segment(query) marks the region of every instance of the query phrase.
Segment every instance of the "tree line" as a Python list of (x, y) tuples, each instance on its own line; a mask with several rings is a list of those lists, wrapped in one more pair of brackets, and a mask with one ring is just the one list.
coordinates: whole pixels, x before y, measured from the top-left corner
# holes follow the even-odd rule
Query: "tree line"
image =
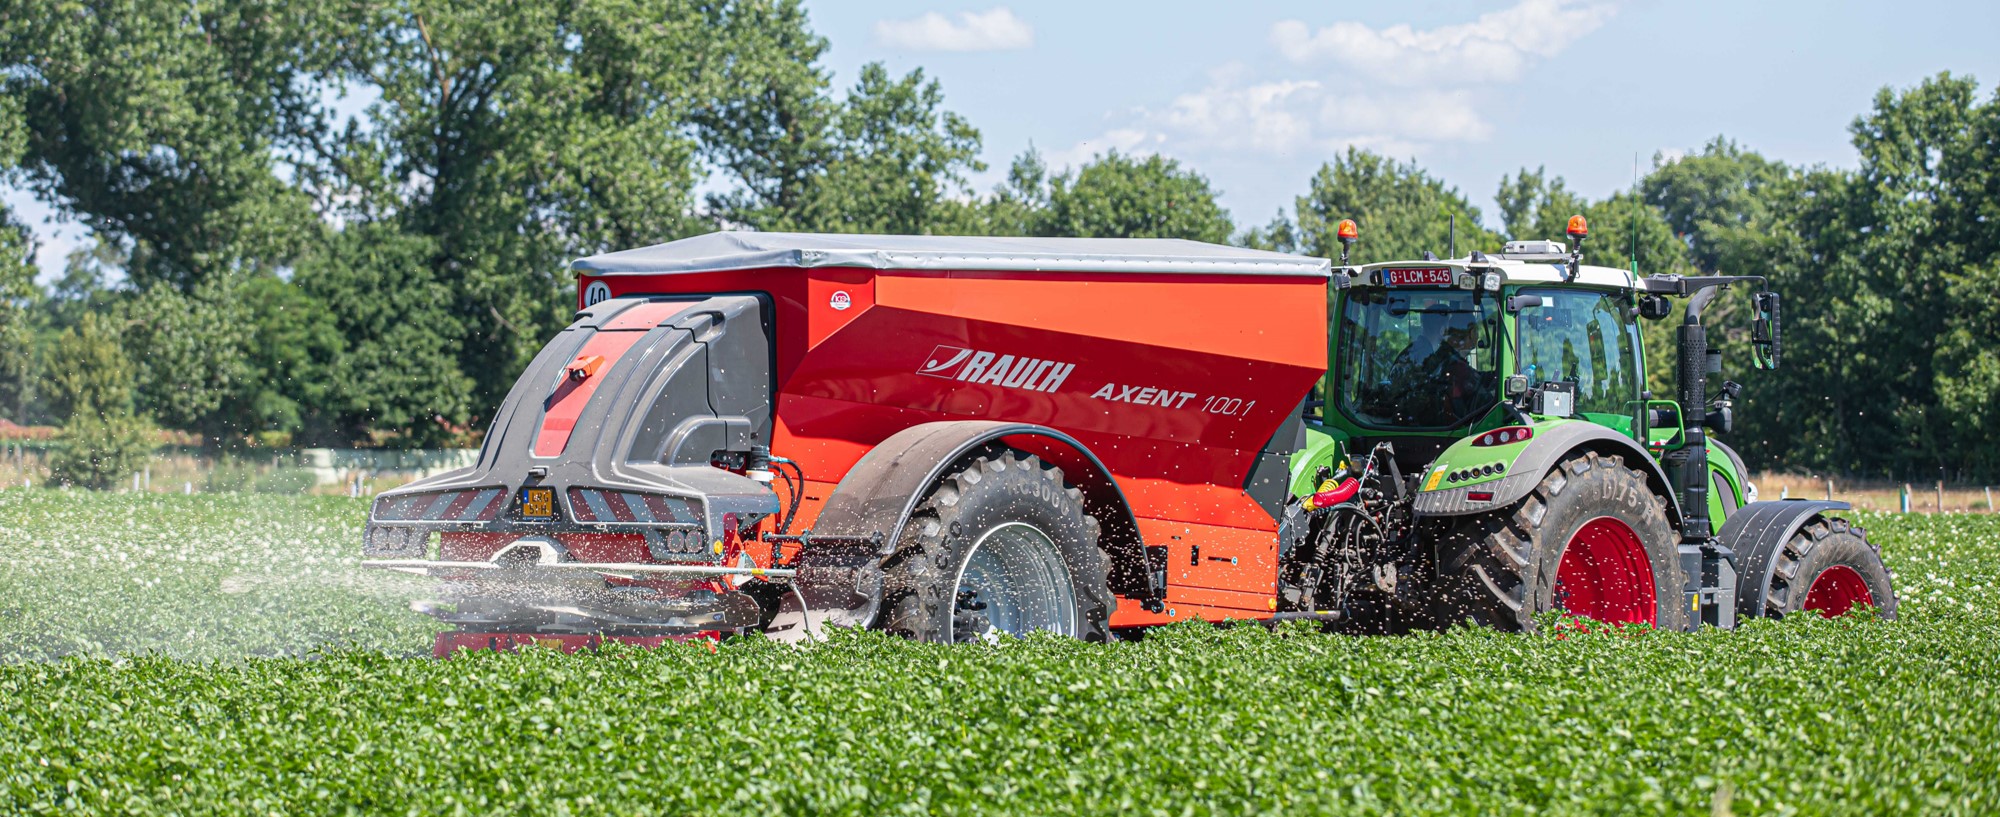
[[(284, 3), (267, 0), (26, 0), (0, 21), (0, 173), (91, 233), (57, 279), (38, 285), (30, 230), (0, 210), (0, 418), (65, 426), (75, 480), (112, 480), (157, 427), (197, 433), (213, 448), (263, 444), (430, 446), (462, 442), (483, 423), (532, 354), (565, 323), (573, 297), (568, 259), (724, 229), (940, 234), (1187, 238), (1338, 257), (1333, 226), (1354, 217), (1365, 231), (1356, 262), (1442, 254), (1455, 221), (1460, 252), (1516, 238), (1560, 238), (1569, 214), (1591, 218), (1594, 262), (1622, 265), (1631, 253), (1643, 272), (1766, 274), (1785, 296), (1785, 367), (1748, 374), (1740, 303), (1715, 314), (1731, 351), (1729, 376), (1748, 386), (1732, 442), (1751, 462), (1868, 475), (2000, 475), (2000, 445), (1989, 432), (2000, 400), (2000, 306), (2000, 173), (2000, 103), (1969, 78), (1942, 74), (1905, 89), (1884, 89), (1850, 127), (1857, 168), (1793, 167), (1721, 138), (1686, 156), (1659, 157), (1631, 189), (1591, 200), (1542, 167), (1502, 177), (1491, 223), (1461, 190), (1411, 162), (1353, 149), (1328, 156), (1289, 210), (1262, 224), (1238, 226), (1205, 176), (1171, 158), (1110, 153), (1056, 172), (1033, 149), (1014, 159), (998, 187), (974, 191), (982, 137), (921, 70), (898, 76), (873, 63), (840, 88), (823, 63), (827, 45), (795, 0), (618, 0)], [(1647, 326), (1656, 391), (1670, 391), (1671, 320)]]

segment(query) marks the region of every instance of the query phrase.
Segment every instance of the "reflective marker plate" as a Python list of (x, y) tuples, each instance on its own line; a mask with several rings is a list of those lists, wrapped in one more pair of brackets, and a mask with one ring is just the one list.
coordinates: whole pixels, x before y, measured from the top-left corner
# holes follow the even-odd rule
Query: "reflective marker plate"
[(1455, 283), (1452, 268), (1407, 268), (1383, 270), (1384, 280), (1388, 286), (1450, 286)]
[(522, 488), (521, 493), (521, 516), (530, 519), (553, 519), (555, 515), (553, 504), (553, 488), (538, 487), (534, 488)]

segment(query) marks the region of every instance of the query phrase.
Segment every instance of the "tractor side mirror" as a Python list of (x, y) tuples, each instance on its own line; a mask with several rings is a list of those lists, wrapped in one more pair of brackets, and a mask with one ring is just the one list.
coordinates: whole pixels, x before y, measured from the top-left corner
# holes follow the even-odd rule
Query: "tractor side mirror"
[(1703, 426), (1717, 433), (1727, 435), (1733, 431), (1733, 406), (1725, 405), (1710, 407), (1704, 417)]
[(1517, 313), (1525, 309), (1541, 307), (1546, 303), (1542, 296), (1533, 294), (1524, 294), (1510, 297), (1507, 301), (1508, 312)]
[(1752, 344), (1753, 362), (1757, 369), (1768, 370), (1777, 368), (1780, 356), (1780, 322), (1779, 295), (1774, 292), (1758, 292), (1753, 295), (1753, 303), (1757, 312), (1752, 324)]

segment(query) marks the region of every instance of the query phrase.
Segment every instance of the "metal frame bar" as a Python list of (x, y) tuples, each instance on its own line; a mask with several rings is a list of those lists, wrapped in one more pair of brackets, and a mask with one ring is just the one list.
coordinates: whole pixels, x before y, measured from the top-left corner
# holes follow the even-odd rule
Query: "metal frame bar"
[(624, 574), (654, 574), (688, 576), (744, 576), (789, 579), (796, 575), (796, 570), (787, 568), (750, 568), (721, 566), (630, 563), (592, 563), (572, 562), (532, 564), (520, 567), (487, 561), (436, 561), (420, 559), (377, 559), (361, 561), (364, 568), (392, 570), (420, 575), (431, 575), (433, 571), (479, 570), (494, 571), (516, 571), (523, 574), (542, 569), (585, 571), (611, 575)]

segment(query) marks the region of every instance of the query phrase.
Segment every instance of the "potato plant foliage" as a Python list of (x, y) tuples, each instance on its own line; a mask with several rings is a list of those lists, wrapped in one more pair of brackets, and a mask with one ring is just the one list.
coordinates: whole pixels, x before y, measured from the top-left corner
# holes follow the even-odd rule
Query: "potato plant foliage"
[(720, 646), (565, 655), (544, 650), (425, 660), (430, 628), (399, 605), (423, 586), (361, 574), (353, 565), (360, 502), (262, 497), (145, 497), (1, 491), (0, 505), (0, 812), (136, 814), (503, 813), (544, 814), (1568, 814), (1982, 814), (2000, 809), (2000, 585), (2000, 518), (1864, 516), (1897, 573), (1903, 599), (1900, 621), (1794, 619), (1693, 634), (1545, 629), (1529, 637), (1472, 630), (1399, 638), (1330, 637), (1305, 628), (1183, 626), (1156, 631), (1142, 642), (1099, 646), (1041, 637), (954, 649), (850, 632), (802, 649), (748, 638)]

